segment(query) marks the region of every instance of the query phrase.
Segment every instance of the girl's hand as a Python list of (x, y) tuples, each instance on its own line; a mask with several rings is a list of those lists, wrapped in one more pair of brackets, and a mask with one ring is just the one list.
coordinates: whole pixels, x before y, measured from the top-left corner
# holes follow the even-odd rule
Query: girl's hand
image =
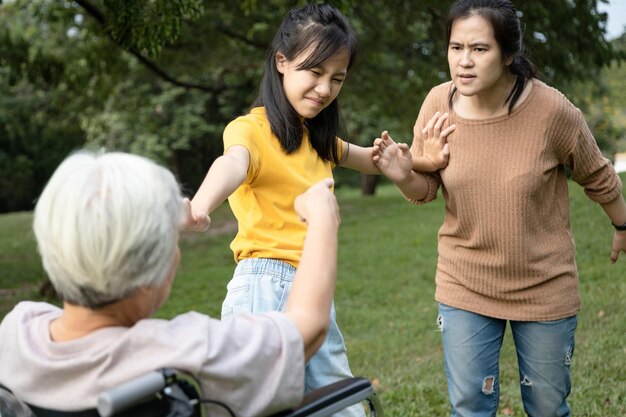
[(183, 203), (184, 207), (183, 212), (183, 217), (181, 221), (181, 231), (190, 231), (201, 232), (205, 231), (209, 228), (211, 224), (211, 220), (209, 216), (206, 212), (200, 210), (194, 211), (189, 198), (183, 198)]
[(412, 157), (408, 145), (401, 143), (396, 143), (390, 136), (387, 131), (383, 131), (380, 138), (375, 139), (372, 151), (374, 163), (384, 175), (388, 177), (393, 183), (402, 182), (408, 178), (412, 169)]
[(456, 125), (453, 124), (442, 130), (443, 125), (448, 119), (448, 113), (441, 114), (437, 111), (434, 116), (429, 120), (424, 128), (420, 130), (417, 121), (414, 127), (414, 139), (421, 138), (423, 145), (423, 156), (429, 163), (429, 171), (435, 171), (446, 167), (449, 159), (449, 146), (447, 142), (447, 137), (456, 129)]

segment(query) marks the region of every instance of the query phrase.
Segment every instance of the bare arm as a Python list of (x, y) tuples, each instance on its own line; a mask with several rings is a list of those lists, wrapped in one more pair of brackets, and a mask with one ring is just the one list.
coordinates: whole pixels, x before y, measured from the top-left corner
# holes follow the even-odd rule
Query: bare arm
[(204, 231), (210, 226), (210, 219), (209, 214), (222, 203), (242, 184), (246, 177), (249, 165), (249, 154), (246, 148), (238, 144), (229, 148), (224, 155), (217, 158), (211, 166), (199, 189), (191, 201), (185, 200), (186, 209), (182, 229), (186, 231)]
[(340, 221), (339, 210), (335, 196), (330, 189), (334, 184), (332, 179), (326, 179), (310, 187), (306, 192), (296, 198), (294, 206), (296, 211), (307, 224), (307, 230), (302, 257), (286, 305), (285, 314), (294, 321), (302, 336), (305, 350), (305, 357), (307, 361), (319, 348), (324, 341), (329, 324), (331, 305), (335, 287), (337, 256), (337, 234)]
[(347, 150), (348, 154), (346, 159), (339, 166), (350, 168), (366, 174), (380, 174), (380, 171), (373, 161), (373, 147), (369, 147), (365, 148), (354, 144), (348, 144), (346, 141)]
[[(623, 197), (620, 196), (610, 203), (601, 204), (601, 206), (614, 225), (622, 225), (626, 223), (626, 204)], [(626, 231), (618, 231), (616, 229), (613, 239), (610, 259), (614, 264), (617, 260), (620, 251), (626, 253)]]
[(421, 172), (433, 172), (439, 169), (430, 159), (423, 155), (421, 156), (412, 156), (412, 167), (414, 171)]

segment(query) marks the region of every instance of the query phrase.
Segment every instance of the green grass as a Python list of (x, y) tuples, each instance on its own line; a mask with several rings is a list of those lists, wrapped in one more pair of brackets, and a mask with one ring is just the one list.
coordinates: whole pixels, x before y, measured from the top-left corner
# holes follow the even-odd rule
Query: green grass
[[(446, 382), (443, 371), (440, 337), (435, 324), (436, 304), (433, 298), (437, 232), (443, 217), (443, 200), (418, 207), (405, 202), (392, 186), (380, 186), (376, 197), (361, 197), (357, 190), (338, 189), (342, 216), (337, 290), (335, 300), (339, 323), (346, 339), (351, 366), (354, 373), (373, 379), (377, 385), (386, 414), (390, 416), (449, 416)], [(583, 304), (576, 339), (576, 350), (572, 366), (573, 386), (570, 402), (574, 416), (623, 417), (626, 413), (626, 323), (626, 254), (614, 266), (609, 262), (612, 228), (600, 207), (587, 199), (578, 185), (571, 185), (572, 222), (577, 244), (577, 255)], [(170, 299), (158, 313), (159, 317), (168, 317), (192, 309), (218, 317), (226, 285), (235, 266), (228, 244), (234, 235), (233, 219), (227, 206), (223, 206), (212, 216), (214, 228), (212, 233), (184, 237), (181, 243), (183, 255), (180, 268)], [(31, 213), (0, 215), (0, 317), (21, 299), (42, 299), (37, 290), (44, 276), (39, 262), (30, 228)], [(501, 404), (499, 416), (524, 416), (520, 398), (516, 362), (510, 332), (504, 342), (501, 365)]]

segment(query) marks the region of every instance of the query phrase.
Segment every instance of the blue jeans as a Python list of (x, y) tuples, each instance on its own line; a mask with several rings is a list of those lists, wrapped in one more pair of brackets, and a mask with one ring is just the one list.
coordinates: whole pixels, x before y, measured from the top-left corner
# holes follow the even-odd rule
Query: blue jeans
[[(499, 401), (499, 356), (507, 321), (484, 316), (439, 303), (438, 324), (442, 333), (444, 360), (450, 401), (453, 417), (496, 417)], [(559, 320), (539, 322), (510, 321), (518, 362), (521, 385), (521, 395), (525, 411), (529, 417), (554, 417), (571, 416), (567, 400), (571, 387), (570, 365), (574, 351), (574, 335), (578, 317), (573, 316)]]
[[(221, 316), (223, 320), (240, 313), (258, 313), (272, 311), (283, 311), (286, 305), (288, 297), (296, 270), (292, 265), (275, 259), (259, 258), (240, 260), (236, 268), (233, 277), (227, 286), (227, 294), (223, 303)], [(305, 366), (305, 388), (307, 392), (342, 379), (352, 377), (348, 362), (344, 340), (336, 322), (334, 303), (331, 307), (330, 326), (325, 340), (321, 347)], [(365, 417), (364, 411), (362, 406), (358, 404), (334, 415), (344, 417)]]

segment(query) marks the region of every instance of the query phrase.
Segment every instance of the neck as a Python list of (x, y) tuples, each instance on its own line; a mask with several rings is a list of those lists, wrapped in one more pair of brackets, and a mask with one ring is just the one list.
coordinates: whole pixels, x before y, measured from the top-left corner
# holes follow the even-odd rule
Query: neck
[(99, 309), (93, 309), (68, 303), (64, 303), (63, 312), (61, 316), (50, 324), (50, 333), (52, 340), (59, 342), (73, 340), (87, 335), (97, 330), (109, 327), (130, 327), (143, 317), (139, 311), (135, 308), (130, 308), (135, 304), (128, 301), (135, 297), (131, 296), (125, 299)]

